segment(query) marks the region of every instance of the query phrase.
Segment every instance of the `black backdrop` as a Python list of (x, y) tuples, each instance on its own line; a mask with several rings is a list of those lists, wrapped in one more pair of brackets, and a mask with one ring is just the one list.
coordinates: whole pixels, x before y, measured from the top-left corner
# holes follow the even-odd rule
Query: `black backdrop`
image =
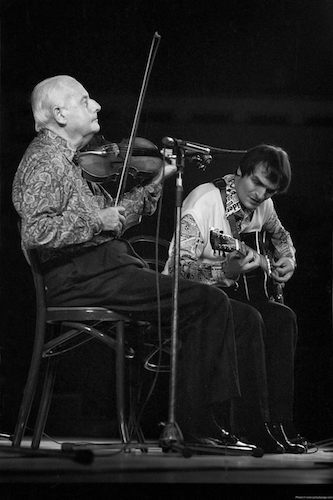
[[(333, 436), (332, 420), (331, 251), (331, 135), (333, 119), (332, 102), (332, 6), (330, 1), (236, 0), (223, 2), (94, 0), (69, 1), (31, 0), (8, 0), (1, 3), (1, 282), (2, 295), (1, 364), (1, 431), (10, 432), (14, 424), (31, 348), (34, 322), (34, 293), (30, 275), (20, 250), (16, 227), (16, 217), (11, 204), (11, 183), (20, 158), (34, 134), (29, 104), (29, 96), (33, 86), (44, 78), (57, 74), (69, 74), (77, 78), (101, 104), (100, 122), (105, 136), (117, 142), (129, 135), (152, 36), (156, 30), (162, 37), (144, 103), (138, 134), (159, 144), (162, 136), (180, 137), (224, 148), (245, 149), (261, 142), (276, 142), (290, 152), (294, 176), (289, 193), (276, 199), (282, 221), (292, 233), (298, 252), (298, 270), (286, 290), (287, 301), (298, 313), (300, 330), (296, 364), (295, 420), (301, 431), (316, 440)], [(83, 351), (79, 360), (72, 359), (58, 382), (59, 419), (65, 404), (72, 412), (71, 423), (65, 418), (52, 430), (73, 432), (72, 421), (84, 415), (95, 435), (106, 430), (102, 423), (113, 402), (110, 362), (97, 346), (90, 367), (83, 361), (92, 351)], [(237, 155), (226, 155), (215, 159), (205, 173), (188, 166), (184, 174), (184, 194), (196, 185), (233, 170), (237, 164)], [(169, 179), (165, 188), (161, 219), (161, 236), (170, 238), (173, 228), (174, 183)], [(145, 220), (142, 226), (131, 230), (129, 235), (141, 232), (155, 234), (157, 215)], [(235, 120), (229, 114), (243, 108), (256, 110), (254, 117)], [(304, 118), (294, 123), (282, 118), (292, 105)], [(70, 377), (73, 383), (65, 382), (67, 370), (72, 370)], [(199, 103), (204, 112), (195, 114), (193, 110)], [(83, 398), (71, 396), (78, 388)], [(224, 103), (229, 105), (229, 112), (223, 112)]]

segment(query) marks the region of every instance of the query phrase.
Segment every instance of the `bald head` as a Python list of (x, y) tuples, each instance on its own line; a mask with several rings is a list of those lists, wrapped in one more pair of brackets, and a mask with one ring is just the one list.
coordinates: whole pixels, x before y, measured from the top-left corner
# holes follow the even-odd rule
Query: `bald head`
[(98, 121), (98, 113), (102, 107), (95, 100), (90, 97), (86, 89), (75, 79), (66, 75), (59, 75), (47, 79), (37, 84), (32, 93), (31, 102), (35, 123), (35, 128), (37, 132), (43, 129), (49, 129), (59, 136), (63, 137), (73, 149), (82, 148), (100, 129)]
[(65, 75), (59, 75), (44, 80), (34, 87), (31, 97), (31, 103), (35, 124), (35, 130), (38, 131), (48, 125), (53, 119), (53, 109), (56, 107), (60, 107), (65, 106), (66, 102), (73, 94), (75, 88), (80, 84), (72, 77)]

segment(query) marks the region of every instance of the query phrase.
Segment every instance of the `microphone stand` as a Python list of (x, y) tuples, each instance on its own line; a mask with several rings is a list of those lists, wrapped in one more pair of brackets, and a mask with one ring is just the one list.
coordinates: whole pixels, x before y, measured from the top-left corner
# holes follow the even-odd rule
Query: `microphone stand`
[(183, 197), (183, 185), (182, 178), (185, 165), (185, 150), (176, 143), (174, 147), (176, 155), (176, 162), (177, 170), (175, 198), (175, 239), (174, 262), (173, 284), (172, 307), (171, 340), (170, 365), (169, 395), (168, 421), (165, 425), (159, 440), (160, 445), (164, 451), (181, 451), (185, 457), (191, 455), (184, 444), (183, 436), (181, 430), (176, 422), (175, 416), (176, 394), (177, 370), (178, 325), (178, 319), (179, 277), (180, 247), (181, 221), (181, 212)]

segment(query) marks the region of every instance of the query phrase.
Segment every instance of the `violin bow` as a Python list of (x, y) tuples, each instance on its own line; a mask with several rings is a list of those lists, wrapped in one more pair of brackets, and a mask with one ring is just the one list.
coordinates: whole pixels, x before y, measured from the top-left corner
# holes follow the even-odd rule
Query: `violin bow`
[(119, 202), (120, 197), (123, 193), (126, 184), (129, 167), (129, 162), (132, 155), (133, 145), (136, 135), (141, 112), (144, 99), (148, 83), (149, 78), (157, 51), (161, 36), (155, 31), (152, 41), (146, 66), (142, 84), (141, 89), (139, 96), (135, 114), (131, 132), (126, 153), (123, 167), (120, 179), (117, 193), (115, 201), (115, 206), (117, 206)]

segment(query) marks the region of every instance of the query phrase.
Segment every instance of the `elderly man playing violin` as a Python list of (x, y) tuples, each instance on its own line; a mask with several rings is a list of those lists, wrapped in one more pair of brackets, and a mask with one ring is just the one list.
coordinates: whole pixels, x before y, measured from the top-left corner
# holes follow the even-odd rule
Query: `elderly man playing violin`
[[(47, 288), (47, 304), (51, 306), (108, 306), (117, 311), (128, 314), (135, 319), (156, 322), (158, 307), (155, 273), (141, 260), (122, 236), (132, 216), (150, 215), (154, 213), (162, 190), (162, 181), (176, 172), (175, 166), (168, 164), (148, 183), (123, 194), (118, 205), (97, 185), (86, 180), (77, 161), (78, 153), (100, 129), (98, 115), (101, 107), (80, 83), (70, 76), (61, 75), (49, 78), (39, 83), (32, 92), (31, 101), (37, 134), (26, 150), (14, 177), (12, 197), (15, 208), (21, 219), (21, 234), (23, 248), (38, 250)], [(224, 418), (232, 399), (239, 396), (239, 385), (236, 359), (233, 321), (229, 299), (223, 291), (210, 286), (181, 279), (179, 287), (179, 325), (181, 345), (178, 361), (176, 419), (185, 441), (195, 441), (223, 449), (228, 445), (241, 449), (255, 449), (254, 445), (242, 442), (228, 432)], [(161, 318), (162, 326), (171, 326), (172, 310), (172, 277), (159, 275)]]

